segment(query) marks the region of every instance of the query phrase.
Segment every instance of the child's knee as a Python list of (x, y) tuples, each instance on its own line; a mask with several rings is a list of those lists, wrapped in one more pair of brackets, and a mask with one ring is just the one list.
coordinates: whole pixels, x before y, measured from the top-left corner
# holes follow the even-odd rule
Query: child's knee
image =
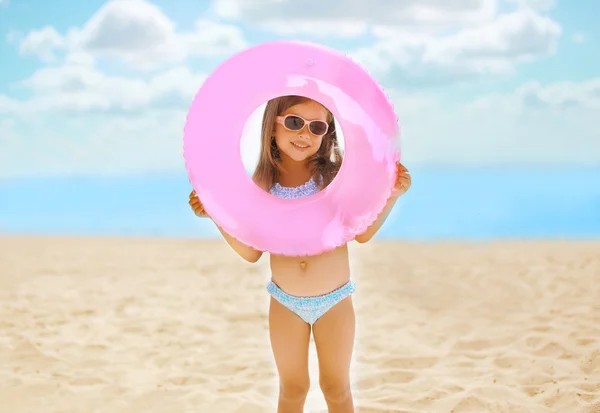
[(308, 378), (303, 379), (285, 380), (280, 380), (280, 398), (287, 401), (293, 402), (297, 402), (306, 399), (310, 386), (310, 382)]
[(320, 387), (324, 396), (327, 401), (331, 403), (342, 403), (346, 401), (351, 398), (351, 388), (349, 380), (335, 379), (325, 378), (321, 378), (320, 383)]

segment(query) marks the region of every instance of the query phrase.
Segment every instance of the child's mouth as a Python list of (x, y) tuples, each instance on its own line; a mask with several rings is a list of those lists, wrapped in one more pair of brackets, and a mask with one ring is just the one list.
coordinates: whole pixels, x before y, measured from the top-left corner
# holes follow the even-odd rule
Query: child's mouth
[(302, 150), (306, 149), (310, 146), (308, 145), (299, 143), (291, 142), (292, 145), (296, 148)]

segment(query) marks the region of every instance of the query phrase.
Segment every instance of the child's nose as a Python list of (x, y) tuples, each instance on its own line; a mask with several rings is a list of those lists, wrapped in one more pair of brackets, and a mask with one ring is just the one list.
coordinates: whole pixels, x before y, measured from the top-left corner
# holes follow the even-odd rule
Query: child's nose
[(301, 137), (305, 137), (307, 138), (310, 136), (307, 125), (305, 125), (298, 131), (298, 135)]

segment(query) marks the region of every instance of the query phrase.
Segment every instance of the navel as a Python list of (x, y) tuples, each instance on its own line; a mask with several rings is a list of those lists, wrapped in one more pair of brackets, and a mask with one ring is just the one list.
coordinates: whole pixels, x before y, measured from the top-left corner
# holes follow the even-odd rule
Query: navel
[(304, 270), (306, 269), (307, 263), (305, 261), (301, 261), (300, 264), (301, 269)]

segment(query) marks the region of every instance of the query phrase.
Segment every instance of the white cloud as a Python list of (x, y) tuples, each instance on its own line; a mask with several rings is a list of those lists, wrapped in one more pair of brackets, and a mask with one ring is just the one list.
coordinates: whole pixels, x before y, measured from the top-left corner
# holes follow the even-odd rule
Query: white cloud
[(107, 114), (64, 116), (58, 117), (41, 114), (31, 119), (16, 120), (13, 124), (4, 124), (0, 119), (0, 148), (0, 177), (35, 175), (59, 175), (76, 173), (89, 174), (112, 174), (153, 171), (172, 171), (184, 168), (181, 161), (182, 145), (182, 127), (185, 116), (185, 110), (150, 110), (143, 113), (124, 115)]
[(160, 8), (144, 0), (114, 0), (106, 3), (80, 28), (72, 28), (68, 34), (70, 47), (77, 50), (84, 50), (93, 54), (121, 58), (133, 64), (144, 65), (158, 59), (174, 60), (179, 61), (185, 57), (185, 51), (183, 45), (177, 40), (175, 24), (162, 12)]
[(145, 0), (111, 0), (103, 5), (82, 27), (71, 28), (67, 34), (59, 34), (53, 27), (48, 27), (28, 33), (21, 42), (20, 50), (24, 53), (34, 54), (46, 59), (57, 50), (65, 50), (73, 54), (120, 59), (137, 68), (150, 69), (172, 62), (183, 62), (187, 57), (197, 55), (226, 55), (242, 49), (248, 45), (239, 27), (202, 20), (198, 21), (194, 30), (189, 32), (177, 32), (175, 23), (165, 15), (159, 7)]
[(83, 173), (117, 173), (153, 170), (172, 170), (181, 167), (181, 139), (187, 108), (206, 75), (195, 73), (185, 66), (174, 67), (149, 77), (109, 76), (99, 71), (83, 56), (73, 55), (71, 60), (60, 66), (42, 68), (21, 83), (33, 96), (23, 101), (0, 94), (0, 176)]
[[(522, 103), (523, 110), (530, 110), (536, 113), (542, 113), (546, 110), (551, 110), (556, 111), (559, 117), (568, 119), (575, 112), (581, 111), (584, 112), (591, 111), (596, 113), (600, 113), (600, 78), (595, 78), (582, 82), (567, 81), (544, 86), (536, 82), (532, 82), (521, 87), (517, 92), (518, 97)], [(594, 123), (584, 124), (580, 126), (587, 128), (598, 121), (594, 121)], [(600, 134), (600, 129), (593, 127), (596, 135)]]
[(175, 67), (146, 79), (139, 77), (107, 76), (91, 66), (73, 63), (67, 63), (58, 67), (48, 67), (38, 70), (29, 78), (23, 81), (21, 85), (31, 89), (34, 97), (26, 102), (17, 102), (12, 99), (0, 98), (0, 113), (11, 108), (15, 114), (25, 118), (33, 113), (50, 111), (55, 112), (126, 111), (137, 111), (163, 106), (184, 108), (189, 105), (194, 95), (204, 80), (206, 75), (194, 73), (188, 68), (184, 66)]
[(44, 28), (30, 32), (20, 43), (19, 48), (20, 53), (25, 54), (33, 54), (38, 56), (45, 61), (51, 61), (55, 59), (54, 52), (63, 48), (66, 46), (66, 41), (53, 27), (47, 26)]
[(288, 21), (280, 21), (276, 20), (268, 21), (262, 24), (263, 28), (272, 32), (282, 35), (296, 35), (294, 34), (316, 35), (324, 37), (336, 37), (351, 38), (360, 36), (366, 34), (368, 30), (368, 26), (366, 22), (357, 19), (353, 20), (343, 20), (345, 21), (331, 20), (322, 20), (318, 23), (311, 20), (302, 20), (290, 22)]
[(580, 83), (566, 82), (544, 86), (534, 83), (524, 85), (512, 93), (486, 96), (465, 105), (453, 108), (436, 101), (395, 95), (396, 107), (403, 125), (405, 154), (410, 163), (421, 162), (455, 165), (466, 164), (539, 163), (600, 162), (600, 129), (589, 126), (595, 124), (600, 108), (600, 77), (589, 81)]
[[(487, 96), (453, 108), (425, 94), (405, 94), (397, 90), (388, 91), (399, 115), (402, 128), (403, 158), (408, 166), (431, 163), (454, 165), (477, 165), (511, 163), (600, 162), (600, 130), (594, 127), (600, 108), (600, 77), (586, 82), (543, 85), (533, 83), (525, 85), (511, 93)], [(63, 114), (47, 105), (21, 103), (21, 107), (31, 110), (32, 106), (44, 109), (30, 115), (7, 120), (1, 116), (2, 108), (14, 110), (14, 100), (0, 97), (0, 134), (2, 138), (0, 156), (0, 176), (21, 174), (80, 173), (112, 173), (155, 170), (183, 170), (182, 139), (187, 107), (152, 109), (152, 102), (174, 91), (176, 96), (182, 97), (185, 69), (178, 72), (168, 72), (160, 76), (171, 81), (148, 81), (142, 85), (131, 79), (109, 79), (93, 73), (68, 72), (66, 79), (79, 79), (77, 85), (90, 85), (90, 97), (102, 82), (112, 82), (121, 89), (121, 99), (131, 107), (145, 107), (144, 111), (84, 112), (84, 108), (123, 108), (125, 104), (106, 97), (102, 107), (92, 97), (75, 106), (80, 111)], [(64, 97), (53, 100), (52, 96), (63, 96), (69, 82), (52, 80), (52, 76), (42, 75), (31, 79), (29, 84), (45, 96), (44, 102), (55, 102), (69, 108)], [(248, 133), (243, 141), (244, 163), (251, 168), (256, 161), (260, 110), (248, 126)], [(154, 90), (149, 95), (144, 89)]]
[(373, 45), (356, 50), (352, 54), (357, 60), (373, 70), (386, 71), (396, 66), (402, 67), (411, 74), (431, 75), (426, 69), (440, 70), (457, 75), (489, 73), (512, 73), (515, 64), (532, 61), (537, 58), (552, 54), (556, 51), (558, 39), (562, 32), (560, 25), (549, 18), (526, 9), (516, 11), (500, 15), (490, 23), (441, 36), (427, 33), (414, 33), (404, 30), (388, 28), (378, 28), (373, 31), (377, 39)]
[[(369, 32), (376, 38), (373, 44), (350, 51), (350, 55), (372, 71), (388, 71), (396, 67), (408, 72), (409, 77), (415, 75), (426, 77), (433, 76), (428, 70), (439, 71), (450, 79), (485, 73), (503, 74), (512, 73), (516, 64), (525, 63), (554, 53), (562, 30), (560, 25), (549, 17), (539, 13), (552, 7), (553, 0), (395, 0), (392, 7), (388, 0), (350, 0), (342, 2), (311, 0), (300, 2), (293, 0), (269, 0), (258, 2), (239, 0), (213, 0), (213, 6), (217, 14), (225, 18), (240, 19), (276, 33), (289, 35), (298, 33), (318, 36), (355, 37)], [(516, 11), (500, 12), (501, 1), (517, 5)]]
[[(4, 114), (11, 115), (15, 113), (20, 103), (19, 101), (15, 99), (5, 95), (0, 95), (0, 115)], [(0, 121), (2, 121), (1, 117)]]
[(196, 23), (196, 31), (179, 35), (180, 40), (185, 46), (189, 55), (220, 55), (227, 54), (238, 51), (250, 45), (244, 39), (242, 30), (236, 26), (223, 24), (208, 20), (198, 20)]
[(263, 1), (231, 0), (213, 0), (212, 4), (217, 14), (225, 18), (240, 19), (273, 31), (286, 34), (297, 33), (343, 37), (352, 37), (364, 33), (367, 25), (384, 25), (422, 30), (426, 28), (445, 29), (451, 27), (455, 28), (488, 21), (494, 17), (497, 7), (497, 0), (456, 0), (451, 2), (443, 0), (399, 0), (392, 3), (388, 0), (353, 0), (337, 1), (305, 0), (301, 2), (294, 0), (267, 0)]
[[(34, 54), (53, 64), (42, 68), (16, 86), (32, 94), (26, 101), (0, 94), (0, 175), (67, 173), (112, 173), (154, 170), (183, 170), (182, 139), (187, 107), (206, 76), (187, 67), (185, 59), (195, 55), (223, 55), (247, 46), (240, 28), (204, 19), (198, 21), (193, 31), (183, 32), (157, 7), (143, 0), (114, 0), (105, 4), (86, 23), (63, 34), (48, 26), (20, 38), (21, 54)], [(426, 78), (437, 75), (458, 78), (485, 74), (512, 73), (517, 65), (554, 53), (562, 30), (559, 24), (540, 12), (552, 6), (546, 0), (504, 0), (518, 5), (513, 11), (499, 14), (497, 0), (402, 0), (392, 9), (385, 0), (334, 2), (267, 0), (261, 2), (217, 0), (215, 6), (220, 15), (244, 20), (281, 33), (315, 33), (351, 37), (368, 31), (374, 38), (374, 44), (349, 53), (372, 71), (402, 68), (402, 76)], [(404, 158), (409, 166), (421, 163), (474, 164), (525, 162), (600, 162), (600, 129), (595, 128), (600, 107), (600, 78), (591, 81), (542, 85), (531, 82), (510, 93), (483, 97), (464, 105), (450, 105), (424, 93), (407, 94), (386, 86), (399, 114), (403, 132)], [(168, 64), (172, 69), (138, 75), (109, 75), (99, 70), (96, 64), (102, 58), (121, 60), (141, 70)], [(260, 109), (248, 126), (246, 143), (242, 150), (245, 164), (250, 168), (256, 161), (261, 114)], [(19, 40), (12, 32), (8, 40)]]
[(547, 11), (555, 7), (556, 5), (556, 0), (504, 0), (510, 4), (516, 4), (518, 7), (532, 9), (534, 10)]

